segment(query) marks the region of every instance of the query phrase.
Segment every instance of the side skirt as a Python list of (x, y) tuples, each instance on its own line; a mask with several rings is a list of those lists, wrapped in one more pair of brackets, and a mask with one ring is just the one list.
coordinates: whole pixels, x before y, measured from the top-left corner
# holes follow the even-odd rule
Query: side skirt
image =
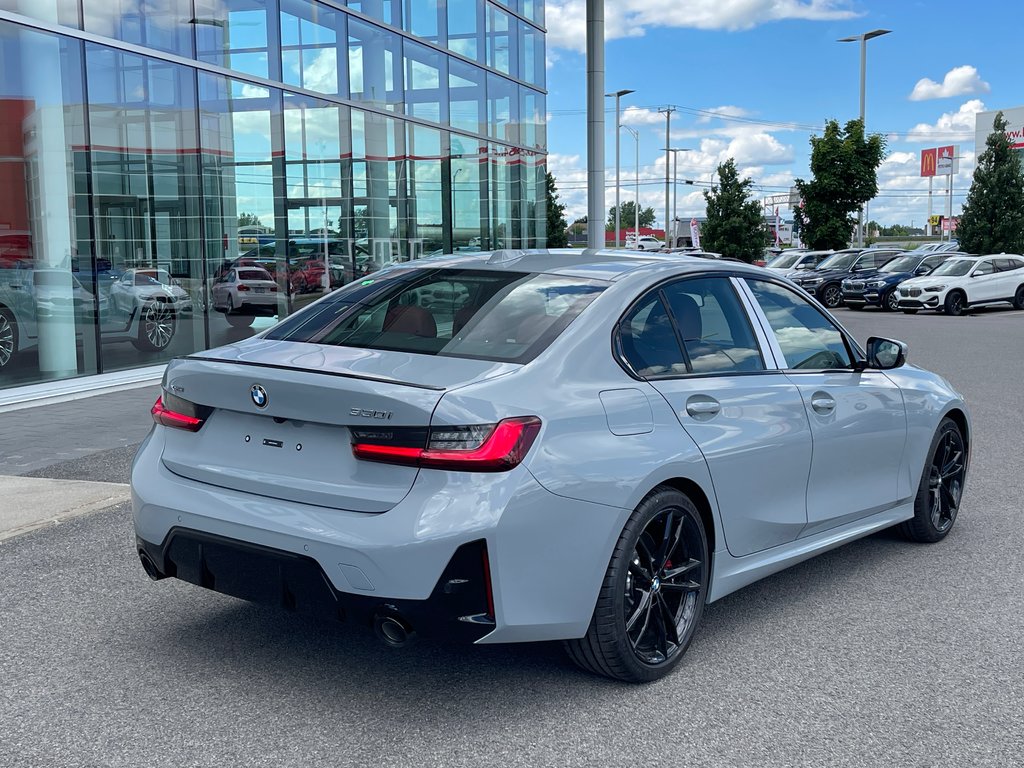
[(767, 550), (742, 557), (733, 557), (722, 547), (715, 553), (710, 593), (707, 602), (712, 602), (765, 577), (822, 553), (912, 518), (914, 513), (912, 499), (905, 503), (846, 525)]

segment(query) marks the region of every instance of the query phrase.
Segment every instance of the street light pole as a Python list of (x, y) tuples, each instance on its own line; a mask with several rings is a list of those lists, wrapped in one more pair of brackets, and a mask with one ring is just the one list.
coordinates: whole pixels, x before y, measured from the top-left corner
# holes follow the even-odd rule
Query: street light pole
[[(686, 148), (671, 148), (670, 150), (672, 157), (672, 222), (673, 228), (678, 219), (677, 204), (677, 158), (679, 152), (686, 152), (690, 150)], [(668, 233), (666, 231), (666, 245), (668, 242), (667, 237)], [(674, 241), (671, 247), (675, 247)]]
[(639, 131), (629, 126), (621, 126), (625, 129), (632, 135), (635, 141), (635, 189), (634, 212), (634, 232), (635, 242), (638, 241), (640, 235), (639, 231), (640, 181), (639, 146)]
[(620, 103), (620, 98), (625, 95), (631, 94), (635, 91), (631, 89), (624, 89), (611, 93), (605, 94), (606, 97), (611, 96), (615, 96), (615, 112), (616, 116), (615, 143), (616, 174), (615, 181), (615, 247), (620, 248), (620, 130), (621, 126)]
[(604, 79), (605, 74), (604, 39), (604, 0), (586, 0), (587, 115), (588, 177), (588, 248), (603, 248), (605, 244), (604, 231), (605, 180), (604, 167)]
[(658, 110), (659, 114), (664, 114), (666, 118), (665, 157), (666, 162), (665, 179), (665, 236), (668, 237), (668, 227), (670, 212), (670, 180), (669, 171), (670, 159), (669, 154), (671, 150), (670, 145), (670, 134), (671, 116), (675, 109), (674, 107), (667, 107)]
[[(860, 35), (838, 39), (839, 42), (860, 42), (860, 121), (866, 137), (865, 107), (866, 79), (866, 61), (867, 41), (874, 38), (889, 34), (892, 30), (877, 29)], [(864, 210), (862, 206), (858, 213), (857, 245), (863, 247)]]

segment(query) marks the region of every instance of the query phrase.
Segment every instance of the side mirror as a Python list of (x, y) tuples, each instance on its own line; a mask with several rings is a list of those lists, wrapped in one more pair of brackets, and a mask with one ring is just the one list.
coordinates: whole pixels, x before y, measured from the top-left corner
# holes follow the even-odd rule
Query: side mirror
[(866, 351), (867, 359), (867, 367), (880, 370), (889, 370), (903, 366), (906, 362), (908, 347), (904, 342), (876, 337), (868, 338)]
[(928, 274), (932, 271), (932, 267), (921, 265), (915, 270), (914, 274), (917, 276), (923, 276)]
[(795, 270), (804, 270), (811, 269), (812, 265), (808, 262), (804, 262), (796, 265)]

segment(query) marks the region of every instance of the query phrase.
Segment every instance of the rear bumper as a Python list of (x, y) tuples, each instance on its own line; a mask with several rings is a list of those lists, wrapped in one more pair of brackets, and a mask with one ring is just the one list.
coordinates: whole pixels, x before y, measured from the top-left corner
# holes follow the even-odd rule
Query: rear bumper
[[(315, 564), (331, 589), (332, 598), (348, 616), (362, 617), (398, 605), (418, 616), (436, 616), (424, 626), (445, 625), (443, 636), (467, 638), (467, 631), (452, 631), (452, 612), (431, 601), (453, 559), (462, 546), (481, 541), (487, 544), (495, 623), (472, 641), (485, 643), (567, 639), (585, 635), (612, 550), (630, 511), (556, 496), (542, 487), (524, 465), (505, 473), (484, 474), (422, 470), (405, 498), (383, 514), (355, 512), (260, 496), (179, 477), (161, 463), (166, 428), (157, 426), (141, 446), (132, 470), (133, 517), (139, 545), (166, 574), (200, 573), (186, 580), (206, 587), (193, 555), (183, 571), (171, 573), (167, 552), (173, 550), (174, 531), (190, 531), (193, 538), (204, 535), (275, 553), (274, 557), (302, 558)], [(271, 602), (282, 603), (280, 584), (258, 589)], [(231, 580), (223, 574), (239, 569), (229, 556), (221, 569), (221, 585)]]

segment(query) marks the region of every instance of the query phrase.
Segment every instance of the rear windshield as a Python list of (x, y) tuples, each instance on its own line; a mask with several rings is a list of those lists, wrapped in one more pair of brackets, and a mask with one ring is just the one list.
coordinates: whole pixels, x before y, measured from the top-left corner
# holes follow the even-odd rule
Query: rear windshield
[(238, 276), (240, 280), (255, 281), (263, 281), (272, 280), (271, 276), (266, 270), (260, 269), (247, 269), (238, 271)]
[(331, 345), (512, 362), (527, 362), (540, 354), (605, 287), (604, 282), (536, 273), (513, 273), (501, 271), (421, 268), (384, 271), (373, 278), (353, 283), (278, 325), (265, 338)]

